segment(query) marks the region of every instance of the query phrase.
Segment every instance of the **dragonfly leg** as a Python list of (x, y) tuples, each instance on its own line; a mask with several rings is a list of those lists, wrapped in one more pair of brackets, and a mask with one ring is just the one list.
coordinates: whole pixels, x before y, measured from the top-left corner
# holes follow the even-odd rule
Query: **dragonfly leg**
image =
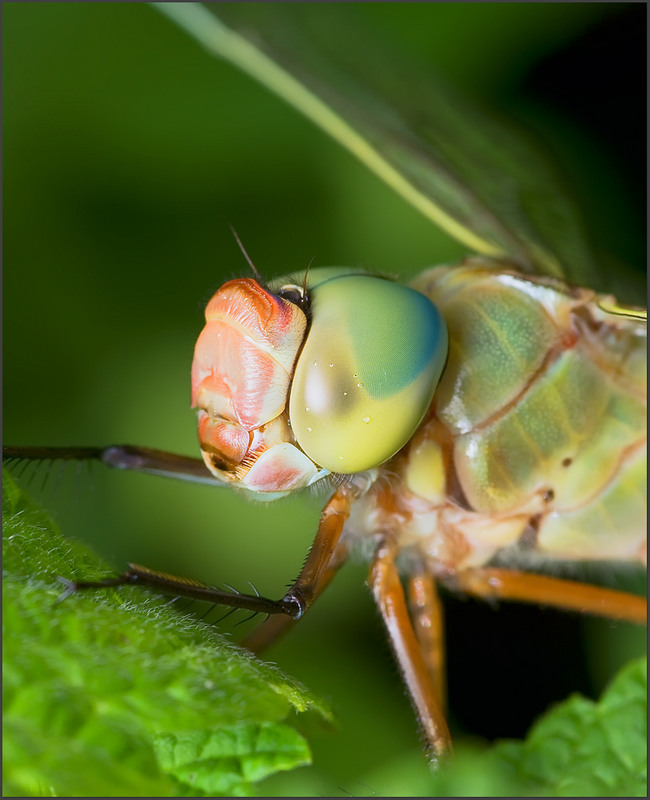
[(64, 597), (76, 591), (128, 585), (140, 585), (177, 595), (256, 612), (270, 614), (283, 614), (298, 620), (308, 609), (319, 592), (323, 574), (331, 561), (348, 515), (353, 496), (353, 489), (342, 485), (330, 499), (323, 510), (318, 530), (312, 547), (298, 578), (280, 600), (271, 600), (261, 596), (227, 592), (210, 585), (133, 564), (122, 575), (99, 581), (67, 581)]
[(469, 594), (485, 599), (501, 599), (540, 604), (602, 616), (607, 618), (645, 624), (647, 617), (647, 602), (645, 597), (601, 587), (553, 577), (500, 568), (476, 568), (459, 572), (455, 577), (457, 587)]
[(440, 706), (444, 712), (446, 706), (446, 686), (444, 625), (443, 609), (434, 579), (429, 574), (421, 573), (411, 577), (408, 582), (408, 604), (413, 627), (435, 688)]
[[(270, 617), (257, 627), (238, 644), (256, 654), (261, 653), (289, 632), (297, 624), (298, 620), (285, 616), (275, 616)], [(331, 560), (327, 567), (320, 577), (312, 602), (327, 588), (339, 570), (346, 561), (349, 553), (348, 544), (339, 540)]]
[(66, 585), (60, 600), (66, 599), (70, 595), (79, 591), (102, 589), (127, 585), (135, 585), (154, 589), (177, 596), (181, 596), (260, 613), (275, 614), (285, 614), (298, 617), (302, 614), (301, 606), (287, 596), (277, 601), (268, 599), (261, 596), (224, 591), (214, 586), (190, 579), (155, 570), (139, 565), (131, 563), (128, 570), (118, 576), (97, 581), (74, 581), (59, 579)]
[(427, 740), (432, 761), (437, 764), (443, 757), (451, 752), (451, 740), (447, 724), (419, 642), (410, 620), (403, 590), (395, 564), (396, 542), (387, 539), (379, 547), (371, 567), (369, 580), (372, 591), (385, 625), (397, 660)]
[(194, 482), (205, 483), (215, 486), (221, 485), (208, 470), (202, 459), (194, 458), (155, 449), (129, 445), (114, 445), (103, 448), (95, 447), (51, 447), (3, 446), (3, 461), (46, 461), (50, 460), (99, 461), (112, 468), (135, 471)]
[(344, 525), (349, 516), (351, 504), (357, 491), (352, 487), (344, 484), (339, 487), (328, 501), (322, 511), (317, 532), (312, 546), (300, 574), (285, 596), (299, 598), (306, 611), (316, 597), (326, 587), (321, 585), (323, 577), (331, 563), (342, 533)]

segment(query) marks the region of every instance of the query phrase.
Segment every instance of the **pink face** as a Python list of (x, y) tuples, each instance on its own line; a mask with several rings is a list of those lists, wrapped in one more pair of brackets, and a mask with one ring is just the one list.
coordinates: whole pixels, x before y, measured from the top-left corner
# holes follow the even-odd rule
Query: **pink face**
[(306, 316), (296, 304), (266, 291), (252, 278), (229, 281), (217, 291), (205, 308), (206, 323), (196, 344), (192, 369), (192, 407), (198, 407), (199, 440), (203, 457), (210, 471), (221, 480), (242, 484), (254, 492), (283, 492), (306, 484), (316, 467), (296, 446), (285, 410), (295, 361), (307, 328)]

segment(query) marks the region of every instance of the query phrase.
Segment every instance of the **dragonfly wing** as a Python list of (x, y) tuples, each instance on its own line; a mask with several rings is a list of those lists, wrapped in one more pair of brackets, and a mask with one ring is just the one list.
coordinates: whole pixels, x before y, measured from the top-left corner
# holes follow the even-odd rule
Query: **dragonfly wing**
[(438, 226), (476, 253), (511, 257), (521, 269), (564, 277), (583, 285), (594, 285), (599, 275), (576, 210), (550, 164), (522, 134), (462, 99), (438, 77), (411, 68), (401, 53), (390, 52), (365, 28), (361, 27), (352, 7), (333, 4), (219, 4), (218, 15), (197, 3), (169, 4), (155, 4), (215, 54), (230, 61), (282, 97), (341, 144)]

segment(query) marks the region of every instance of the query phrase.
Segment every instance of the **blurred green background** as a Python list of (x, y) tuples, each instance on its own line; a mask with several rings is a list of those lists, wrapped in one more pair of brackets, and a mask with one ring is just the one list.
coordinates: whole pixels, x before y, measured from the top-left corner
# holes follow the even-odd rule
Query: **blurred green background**
[[(4, 442), (14, 444), (85, 444), (132, 443), (196, 454), (195, 414), (189, 409), (189, 368), (205, 302), (224, 280), (247, 272), (228, 226), (233, 224), (261, 273), (271, 276), (313, 265), (361, 265), (406, 276), (464, 253), (295, 112), (228, 65), (216, 61), (147, 4), (9, 3), (3, 4), (4, 86)], [(645, 267), (643, 154), (645, 149), (644, 4), (349, 4), (345, 10), (385, 37), (391, 48), (438, 72), (489, 107), (523, 123), (559, 161), (568, 181), (574, 183), (602, 262)], [(298, 572), (314, 532), (322, 498), (305, 496), (265, 506), (224, 491), (97, 469), (89, 476), (68, 469), (57, 487), (52, 476), (43, 496), (65, 530), (89, 542), (119, 568), (128, 560), (213, 582), (225, 581), (245, 591), (249, 579), (261, 593), (277, 597)], [(426, 794), (427, 774), (412, 713), (365, 587), (366, 566), (350, 564), (291, 637), (270, 653), (283, 669), (331, 700), (340, 721), (336, 731), (309, 730), (316, 767), (266, 782), (265, 792), (292, 794)], [(452, 600), (448, 603), (451, 719), (455, 730), (479, 736), (520, 736), (538, 712), (574, 689), (592, 693), (643, 640), (625, 627), (591, 622), (581, 639), (575, 618), (519, 608), (498, 611)], [(229, 626), (235, 638), (249, 628)]]

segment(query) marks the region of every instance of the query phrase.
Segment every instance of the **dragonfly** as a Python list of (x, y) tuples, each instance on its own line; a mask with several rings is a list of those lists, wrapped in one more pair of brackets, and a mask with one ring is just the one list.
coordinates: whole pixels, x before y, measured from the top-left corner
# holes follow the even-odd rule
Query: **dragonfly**
[[(321, 268), (270, 282), (245, 277), (226, 283), (209, 301), (192, 368), (192, 398), (199, 415), (200, 460), (133, 445), (98, 448), (5, 448), (6, 457), (100, 460), (108, 466), (226, 486), (261, 499), (273, 499), (310, 486), (329, 484), (332, 493), (323, 511), (312, 549), (297, 582), (279, 599), (232, 593), (136, 565), (103, 585), (138, 584), (271, 616), (244, 644), (260, 653), (306, 613), (355, 548), (372, 549), (369, 582), (435, 762), (449, 754), (451, 741), (444, 713), (444, 646), (438, 586), (480, 597), (540, 603), (640, 622), (645, 618), (645, 602), (636, 596), (531, 572), (553, 561), (601, 560), (645, 563), (645, 316), (643, 310), (561, 278), (562, 262), (524, 238), (513, 237), (496, 222), (496, 238), (504, 237), (509, 255), (496, 256), (480, 231), (469, 236), (481, 255), (426, 271), (406, 286), (352, 268)], [(69, 584), (71, 593), (101, 584), (79, 578)], [(409, 172), (398, 153), (398, 175)], [(448, 218), (462, 217), (456, 206)]]

